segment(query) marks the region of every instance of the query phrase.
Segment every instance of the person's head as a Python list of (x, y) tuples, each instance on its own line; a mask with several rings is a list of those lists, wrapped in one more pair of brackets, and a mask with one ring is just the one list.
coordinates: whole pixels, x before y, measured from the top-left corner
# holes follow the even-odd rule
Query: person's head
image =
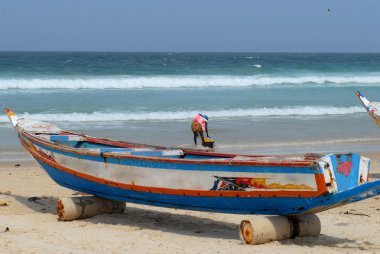
[(208, 115), (204, 114), (203, 113), (203, 117), (208, 121), (209, 117), (208, 119)]

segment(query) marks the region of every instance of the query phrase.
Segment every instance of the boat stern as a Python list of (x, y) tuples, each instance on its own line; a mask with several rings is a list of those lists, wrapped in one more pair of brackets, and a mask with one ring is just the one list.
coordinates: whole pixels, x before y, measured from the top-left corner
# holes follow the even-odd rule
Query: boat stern
[(319, 161), (320, 168), (323, 172), (325, 179), (326, 184), (328, 189), (330, 193), (334, 193), (346, 190), (350, 188), (355, 187), (368, 182), (369, 173), (370, 167), (370, 159), (355, 153), (350, 153), (346, 154), (330, 154), (322, 157), (320, 163)]

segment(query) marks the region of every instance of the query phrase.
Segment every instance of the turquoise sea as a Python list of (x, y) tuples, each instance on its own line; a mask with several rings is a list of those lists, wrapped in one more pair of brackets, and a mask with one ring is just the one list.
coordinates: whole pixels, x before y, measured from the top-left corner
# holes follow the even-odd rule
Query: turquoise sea
[[(229, 151), (264, 153), (324, 152), (344, 151), (379, 151), (380, 130), (366, 114), (355, 94), (357, 88), (371, 100), (380, 100), (380, 54), (225, 53), (118, 53), (100, 52), (96, 53), (44, 52), (0, 52), (0, 108), (9, 107), (22, 117), (51, 121), (62, 128), (102, 137), (165, 145), (192, 144), (192, 134), (190, 130), (191, 118), (198, 113), (205, 113), (210, 117), (209, 126), (211, 137), (216, 140), (218, 149)], [(13, 152), (22, 150), (5, 114), (0, 114), (0, 152)]]

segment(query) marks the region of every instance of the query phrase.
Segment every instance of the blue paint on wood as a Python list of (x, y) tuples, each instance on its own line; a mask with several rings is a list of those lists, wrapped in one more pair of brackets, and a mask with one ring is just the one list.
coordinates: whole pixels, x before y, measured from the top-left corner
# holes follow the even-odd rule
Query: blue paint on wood
[(57, 142), (64, 141), (62, 142), (66, 141), (69, 141), (69, 136), (63, 135), (50, 135), (50, 141), (59, 141)]
[[(342, 191), (358, 185), (360, 175), (359, 174), (360, 159), (360, 155), (356, 154), (345, 154), (338, 156), (334, 154), (329, 156), (331, 160), (335, 176), (336, 183), (339, 191)], [(370, 163), (368, 166), (368, 171), (369, 169)]]

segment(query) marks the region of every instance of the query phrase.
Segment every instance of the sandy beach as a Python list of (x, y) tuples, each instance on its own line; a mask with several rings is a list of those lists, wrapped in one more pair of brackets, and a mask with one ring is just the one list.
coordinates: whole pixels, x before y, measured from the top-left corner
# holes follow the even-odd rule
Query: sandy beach
[[(241, 220), (252, 218), (252, 215), (234, 215), (180, 210), (128, 204), (124, 214), (105, 214), (86, 219), (69, 222), (59, 222), (56, 213), (56, 205), (58, 197), (65, 197), (79, 195), (74, 191), (61, 187), (51, 180), (47, 174), (32, 161), (12, 162), (3, 162), (0, 167), (0, 235), (1, 253), (164, 253), (286, 253), (380, 253), (380, 237), (379, 233), (380, 215), (380, 207), (379, 196), (364, 201), (329, 210), (318, 214), (322, 224), (322, 230), (319, 238), (299, 238), (255, 246), (243, 245), (239, 239), (238, 232), (238, 227)], [(372, 159), (372, 179), (380, 177), (380, 153), (368, 153), (364, 155)]]
[[(22, 1), (2, 0), (0, 7), (0, 82), (0, 254), (46, 253), (50, 254), (187, 253), (214, 254), (267, 253), (271, 254), (380, 253), (380, 32), (380, 1), (229, 1), (54, 1)], [(363, 200), (312, 215), (296, 216), (302, 213), (313, 212), (361, 199)], [(284, 214), (290, 217), (215, 213), (210, 211), (242, 213)], [(247, 246), (240, 238), (241, 231), (246, 243), (257, 243), (283, 238), (295, 238)], [(109, 199), (104, 200), (78, 191), (84, 191)], [(189, 149), (209, 150), (216, 153), (194, 152)], [(108, 214), (98, 214), (107, 209), (120, 211)], [(200, 209), (208, 212), (181, 210), (176, 208)], [(173, 208), (155, 207), (142, 204), (155, 204)], [(194, 128), (194, 120), (201, 124), (201, 128)], [(141, 204), (124, 203), (118, 200), (127, 200)], [(213, 141), (205, 145), (205, 136)], [(370, 162), (356, 154), (369, 158)]]

